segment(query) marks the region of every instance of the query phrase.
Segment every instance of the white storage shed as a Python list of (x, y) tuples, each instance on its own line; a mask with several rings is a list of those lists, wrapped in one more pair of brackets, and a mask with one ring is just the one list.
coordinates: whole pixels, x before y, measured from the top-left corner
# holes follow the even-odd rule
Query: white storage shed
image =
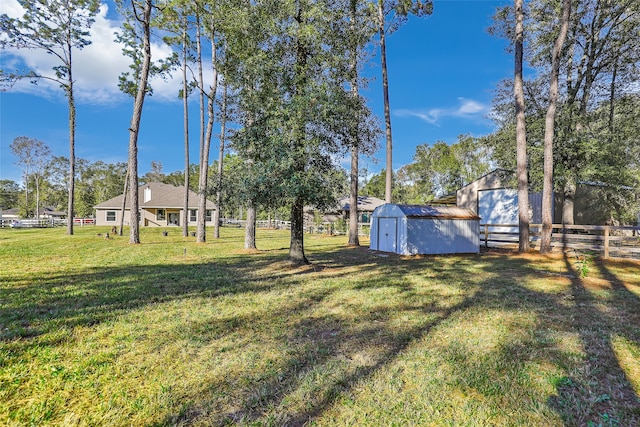
[(385, 204), (375, 209), (372, 215), (370, 239), (370, 249), (406, 255), (431, 254), (471, 253), (479, 253), (479, 216), (469, 209), (447, 206), (411, 205)]

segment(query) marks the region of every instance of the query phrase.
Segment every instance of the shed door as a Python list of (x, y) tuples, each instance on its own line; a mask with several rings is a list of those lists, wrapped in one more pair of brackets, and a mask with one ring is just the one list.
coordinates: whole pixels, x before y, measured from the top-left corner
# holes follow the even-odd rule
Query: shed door
[(395, 253), (397, 246), (397, 218), (379, 218), (378, 250), (385, 252), (391, 252)]

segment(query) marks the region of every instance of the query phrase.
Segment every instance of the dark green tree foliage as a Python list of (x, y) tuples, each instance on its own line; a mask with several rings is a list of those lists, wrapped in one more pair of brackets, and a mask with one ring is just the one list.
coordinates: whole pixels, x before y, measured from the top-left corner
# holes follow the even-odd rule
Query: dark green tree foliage
[[(118, 87), (120, 91), (130, 96), (135, 98), (138, 90), (138, 85), (140, 81), (144, 58), (143, 50), (144, 40), (144, 32), (140, 29), (141, 20), (143, 17), (142, 10), (144, 6), (142, 2), (134, 1), (118, 0), (119, 9), (123, 15), (129, 17), (127, 21), (123, 22), (122, 28), (116, 35), (116, 41), (123, 45), (122, 53), (131, 59), (131, 63), (129, 66), (129, 71), (123, 72), (119, 77)], [(158, 76), (164, 79), (169, 77), (169, 73), (175, 68), (178, 63), (178, 57), (176, 52), (168, 58), (155, 59), (149, 63), (149, 76)], [(145, 95), (153, 95), (153, 88), (148, 82), (145, 86)], [(154, 21), (149, 24), (160, 23), (156, 12), (149, 18)], [(155, 6), (151, 5), (151, 10), (155, 11)]]
[(247, 185), (245, 199), (254, 203), (260, 203), (266, 208), (287, 205), (291, 207), (292, 232), (289, 257), (295, 263), (306, 263), (303, 240), (303, 209), (307, 204), (321, 209), (334, 205), (338, 188), (343, 189), (336, 181), (338, 175), (335, 158), (349, 147), (351, 135), (349, 123), (355, 123), (354, 109), (361, 115), (362, 108), (353, 108), (355, 98), (347, 92), (349, 66), (343, 25), (346, 21), (345, 12), (340, 3), (302, 0), (298, 1), (265, 1), (247, 5), (246, 14), (236, 28), (244, 37), (229, 37), (230, 66), (225, 75), (225, 81), (237, 92), (242, 129), (232, 138), (233, 148), (245, 162)]
[(488, 151), (479, 140), (469, 136), (461, 135), (458, 142), (450, 145), (440, 141), (432, 145), (424, 144), (417, 147), (413, 163), (407, 167), (414, 183), (424, 201), (449, 194), (490, 171), (492, 167), (491, 158)]
[(11, 180), (4, 180), (0, 180), (0, 209), (9, 209), (17, 207), (21, 191), (19, 184)]
[[(401, 168), (398, 172), (394, 172), (392, 183), (393, 192), (392, 197), (395, 203), (420, 203), (411, 198), (412, 191), (415, 187), (411, 184), (408, 184), (406, 178), (406, 168)], [(359, 195), (375, 197), (384, 201), (386, 188), (386, 170), (383, 170), (372, 176), (365, 182)]]
[[(94, 212), (93, 207), (98, 204), (122, 194), (127, 167), (127, 163), (118, 163), (112, 164), (101, 161), (93, 162), (80, 158), (76, 162), (76, 214), (81, 217), (92, 217)], [(69, 158), (54, 156), (46, 166), (46, 180), (43, 184), (43, 204), (63, 210), (67, 183), (65, 174), (68, 169)]]
[[(50, 159), (51, 155), (51, 151), (47, 144), (37, 139), (24, 136), (21, 136), (14, 139), (14, 141), (10, 144), (10, 148), (17, 160), (16, 164), (22, 166), (25, 183), (25, 215), (32, 213), (34, 217), (38, 216), (40, 205), (40, 196), (41, 184), (44, 178), (46, 171), (46, 166)], [(34, 208), (29, 203), (29, 191), (30, 181), (33, 181), (36, 195)]]

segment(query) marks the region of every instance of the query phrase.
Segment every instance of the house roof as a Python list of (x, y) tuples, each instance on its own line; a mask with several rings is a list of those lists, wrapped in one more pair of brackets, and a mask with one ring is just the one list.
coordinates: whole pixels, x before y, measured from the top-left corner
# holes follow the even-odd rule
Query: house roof
[[(156, 182), (152, 182), (138, 187), (138, 203), (140, 208), (158, 208), (163, 209), (172, 208), (179, 209), (183, 208), (184, 202), (184, 186), (177, 187), (172, 185)], [(95, 209), (121, 209), (124, 195), (120, 195), (94, 206)], [(198, 209), (198, 194), (189, 189), (189, 199), (188, 208), (193, 209)], [(206, 209), (215, 209), (214, 203), (207, 199)], [(127, 199), (126, 208), (130, 208), (130, 203)], [(149, 198), (145, 201), (145, 192)]]
[(41, 215), (46, 215), (54, 217), (59, 217), (68, 215), (66, 213), (66, 212), (61, 211), (57, 211), (54, 207), (48, 206), (40, 208), (39, 213)]
[(480, 219), (480, 217), (474, 212), (469, 209), (452, 206), (428, 205), (397, 205), (398, 207), (406, 217), (415, 218), (429, 218), (452, 219)]
[(3, 214), (1, 215), (10, 216), (19, 216), (19, 208), (12, 208), (8, 209), (0, 209), (0, 212)]
[[(375, 208), (384, 204), (385, 202), (375, 197), (371, 196), (358, 196), (358, 211), (368, 211), (372, 212)], [(340, 210), (345, 211), (350, 211), (350, 197), (342, 197), (339, 202)]]

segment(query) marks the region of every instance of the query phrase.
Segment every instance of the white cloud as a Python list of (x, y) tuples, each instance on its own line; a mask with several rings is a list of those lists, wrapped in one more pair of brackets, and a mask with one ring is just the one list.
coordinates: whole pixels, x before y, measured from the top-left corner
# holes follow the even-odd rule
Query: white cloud
[(454, 107), (439, 108), (435, 108), (427, 110), (412, 110), (402, 109), (394, 111), (394, 114), (401, 117), (416, 117), (433, 125), (438, 125), (443, 118), (450, 117), (474, 119), (485, 116), (489, 111), (489, 106), (473, 100), (460, 97), (458, 105)]
[[(91, 44), (81, 50), (75, 50), (73, 59), (76, 99), (82, 103), (106, 104), (126, 100), (127, 96), (121, 93), (118, 88), (118, 79), (120, 74), (129, 70), (130, 59), (122, 54), (122, 45), (115, 41), (116, 32), (121, 28), (121, 21), (107, 18), (108, 8), (107, 4), (102, 4), (90, 32)], [(31, 69), (44, 76), (55, 77), (53, 67), (59, 64), (54, 56), (48, 54), (41, 50), (15, 49), (8, 49), (3, 52), (4, 71), (15, 69)], [(11, 90), (16, 92), (29, 93), (45, 97), (57, 97), (64, 96), (58, 84), (46, 79), (41, 79), (36, 86), (27, 81), (19, 81)], [(181, 79), (175, 71), (176, 77), (165, 82), (160, 78), (154, 78), (150, 81), (154, 89), (154, 98), (177, 100), (178, 89)], [(24, 11), (16, 0), (3, 0), (3, 12), (12, 17), (21, 17)], [(154, 60), (168, 57), (172, 52), (170, 47), (163, 43), (152, 43), (152, 56)]]
[(459, 98), (461, 104), (458, 109), (457, 112), (458, 115), (472, 115), (480, 113), (484, 113), (487, 107), (475, 101), (463, 98)]

